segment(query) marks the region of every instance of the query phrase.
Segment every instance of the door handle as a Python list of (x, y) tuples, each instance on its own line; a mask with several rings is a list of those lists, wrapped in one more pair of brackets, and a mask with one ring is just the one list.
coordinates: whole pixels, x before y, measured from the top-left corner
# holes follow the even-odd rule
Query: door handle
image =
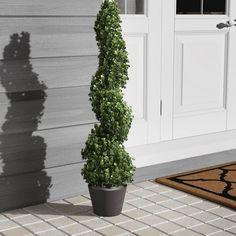
[[(228, 21), (225, 23), (220, 23), (215, 26), (219, 29), (228, 28), (234, 26), (236, 26), (236, 24), (234, 23), (230, 23), (232, 22)], [(236, 21), (235, 19), (234, 22)]]

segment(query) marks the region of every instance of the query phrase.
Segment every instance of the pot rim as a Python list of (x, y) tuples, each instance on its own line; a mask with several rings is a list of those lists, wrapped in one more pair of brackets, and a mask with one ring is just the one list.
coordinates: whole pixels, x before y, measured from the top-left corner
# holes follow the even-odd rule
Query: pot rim
[(127, 187), (127, 183), (126, 185), (124, 185), (116, 187), (111, 187), (111, 188), (96, 186), (88, 185), (89, 188), (97, 190), (109, 191), (113, 191), (122, 189)]

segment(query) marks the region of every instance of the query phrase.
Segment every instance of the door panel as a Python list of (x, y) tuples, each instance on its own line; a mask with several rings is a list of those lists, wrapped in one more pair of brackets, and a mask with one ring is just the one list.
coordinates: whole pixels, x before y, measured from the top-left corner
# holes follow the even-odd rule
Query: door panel
[(211, 109), (215, 110), (224, 108), (225, 80), (225, 57), (226, 39), (225, 34), (188, 34), (176, 34), (176, 50), (175, 85), (175, 115), (180, 115), (189, 112), (196, 112), (196, 113)]
[[(127, 49), (129, 53), (129, 61), (130, 65), (129, 72), (129, 76), (130, 80), (128, 81), (125, 96), (126, 100), (128, 104), (132, 104), (133, 114), (136, 120), (137, 119), (143, 119), (145, 118), (144, 109), (145, 103), (144, 99), (144, 95), (145, 73), (145, 67), (146, 59), (145, 61), (146, 49), (145, 47), (146, 43), (146, 37), (142, 35), (137, 35), (139, 36), (133, 36), (125, 37), (126, 45)], [(133, 92), (131, 91), (136, 91), (136, 96), (134, 96)]]

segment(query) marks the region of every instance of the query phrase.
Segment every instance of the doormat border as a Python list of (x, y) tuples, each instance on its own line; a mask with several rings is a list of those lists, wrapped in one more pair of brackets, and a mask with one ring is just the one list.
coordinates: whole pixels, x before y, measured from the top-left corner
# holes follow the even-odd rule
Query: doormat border
[(236, 201), (220, 196), (214, 193), (207, 192), (203, 190), (188, 186), (184, 184), (179, 183), (169, 179), (169, 178), (178, 177), (189, 174), (195, 174), (195, 173), (204, 171), (209, 170), (216, 169), (220, 167), (228, 166), (229, 165), (236, 164), (236, 161), (232, 162), (224, 163), (222, 164), (208, 167), (190, 171), (174, 174), (159, 178), (154, 179), (158, 183), (166, 185), (173, 188), (196, 196), (213, 202), (227, 207), (236, 210)]

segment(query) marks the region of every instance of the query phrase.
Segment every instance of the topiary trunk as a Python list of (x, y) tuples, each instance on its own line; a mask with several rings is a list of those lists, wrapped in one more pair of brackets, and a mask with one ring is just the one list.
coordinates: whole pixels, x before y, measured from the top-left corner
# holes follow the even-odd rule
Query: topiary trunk
[(128, 74), (129, 62), (125, 42), (122, 36), (121, 21), (117, 4), (115, 0), (104, 0), (96, 20), (94, 29), (96, 33), (96, 38), (99, 49), (99, 65), (96, 73), (91, 82), (89, 97), (92, 104), (92, 109), (95, 113), (99, 124), (94, 126), (86, 142), (86, 146), (82, 151), (82, 157), (86, 162), (81, 173), (88, 184), (93, 186), (110, 187), (125, 185), (132, 180), (135, 169), (132, 163), (132, 159), (125, 149), (123, 144), (127, 139), (132, 120), (132, 110), (124, 100), (122, 91), (125, 87), (128, 80)]

